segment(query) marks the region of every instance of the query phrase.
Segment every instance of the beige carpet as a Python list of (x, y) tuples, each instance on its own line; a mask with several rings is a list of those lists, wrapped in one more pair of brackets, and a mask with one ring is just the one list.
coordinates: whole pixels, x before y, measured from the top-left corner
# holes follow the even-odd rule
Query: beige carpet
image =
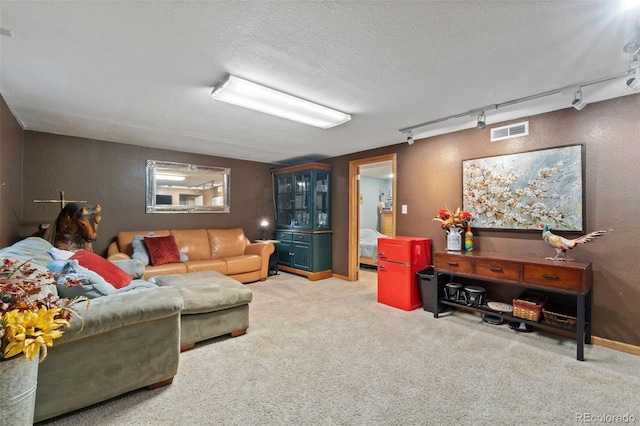
[(588, 419), (618, 420), (614, 416), (631, 416), (640, 424), (640, 357), (596, 346), (585, 347), (586, 362), (575, 361), (575, 342), (539, 333), (516, 333), (505, 325), (497, 326), (484, 323), (474, 315), (459, 313), (435, 319), (432, 314), (420, 309), (408, 312), (376, 303), (376, 272), (365, 271), (358, 282), (351, 283), (333, 278), (315, 282), (286, 273), (271, 277), (265, 282), (249, 284), (254, 296), (251, 306), (251, 325), (247, 334), (237, 338), (214, 339), (182, 354), (178, 373), (172, 385), (152, 391), (140, 390), (44, 424), (59, 425), (367, 425), (484, 425), (579, 424)]

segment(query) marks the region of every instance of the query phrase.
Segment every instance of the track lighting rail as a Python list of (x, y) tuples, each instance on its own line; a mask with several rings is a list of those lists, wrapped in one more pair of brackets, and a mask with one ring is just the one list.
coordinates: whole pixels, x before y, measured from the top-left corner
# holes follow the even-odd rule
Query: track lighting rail
[(399, 129), (399, 132), (404, 133), (412, 132), (414, 129), (440, 123), (452, 119), (460, 118), (469, 116), (473, 117), (484, 112), (506, 107), (512, 105), (534, 100), (544, 97), (553, 95), (568, 91), (575, 91), (576, 88), (581, 88), (629, 76), (629, 71), (624, 72), (611, 75), (570, 85), (540, 93), (500, 103), (474, 109), (469, 111), (448, 116), (425, 122), (411, 126)]

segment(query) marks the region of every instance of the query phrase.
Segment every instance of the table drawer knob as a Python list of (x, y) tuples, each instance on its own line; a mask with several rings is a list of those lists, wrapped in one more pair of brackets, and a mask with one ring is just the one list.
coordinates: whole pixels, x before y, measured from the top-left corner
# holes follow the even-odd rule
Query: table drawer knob
[(559, 278), (558, 275), (548, 274), (542, 274), (543, 278), (550, 280), (557, 280)]
[(502, 272), (502, 268), (498, 267), (489, 267), (489, 269), (493, 272)]

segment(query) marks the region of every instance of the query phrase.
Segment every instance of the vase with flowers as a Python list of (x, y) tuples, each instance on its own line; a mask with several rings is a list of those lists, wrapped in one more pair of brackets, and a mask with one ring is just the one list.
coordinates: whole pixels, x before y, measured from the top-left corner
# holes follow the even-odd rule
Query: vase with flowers
[[(51, 272), (41, 272), (34, 268), (27, 262), (21, 262), (4, 258), (0, 267), (0, 378), (0, 409), (4, 418), (10, 418), (16, 424), (32, 424), (35, 404), (35, 392), (37, 376), (37, 364), (46, 357), (48, 347), (52, 347), (54, 339), (61, 337), (72, 316), (77, 313), (73, 310), (73, 305), (87, 298), (64, 299), (45, 290), (47, 286), (56, 284), (56, 276)], [(78, 285), (76, 281), (67, 278), (67, 285)]]
[(437, 215), (433, 220), (441, 222), (441, 227), (445, 230), (447, 237), (447, 244), (446, 249), (449, 251), (462, 251), (462, 239), (465, 229), (469, 226), (472, 216), (470, 212), (464, 211), (460, 208), (456, 209), (455, 212), (451, 212), (447, 207), (444, 207), (439, 210)]

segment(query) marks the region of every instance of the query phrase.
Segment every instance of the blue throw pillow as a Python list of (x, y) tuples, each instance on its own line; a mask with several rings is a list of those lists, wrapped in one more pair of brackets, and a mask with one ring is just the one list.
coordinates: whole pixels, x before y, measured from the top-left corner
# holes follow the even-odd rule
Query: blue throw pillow
[[(133, 253), (131, 258), (140, 261), (145, 266), (149, 265), (150, 261), (148, 253), (143, 239), (145, 237), (142, 235), (137, 235), (133, 237), (132, 244)], [(153, 233), (148, 234), (152, 235)]]

